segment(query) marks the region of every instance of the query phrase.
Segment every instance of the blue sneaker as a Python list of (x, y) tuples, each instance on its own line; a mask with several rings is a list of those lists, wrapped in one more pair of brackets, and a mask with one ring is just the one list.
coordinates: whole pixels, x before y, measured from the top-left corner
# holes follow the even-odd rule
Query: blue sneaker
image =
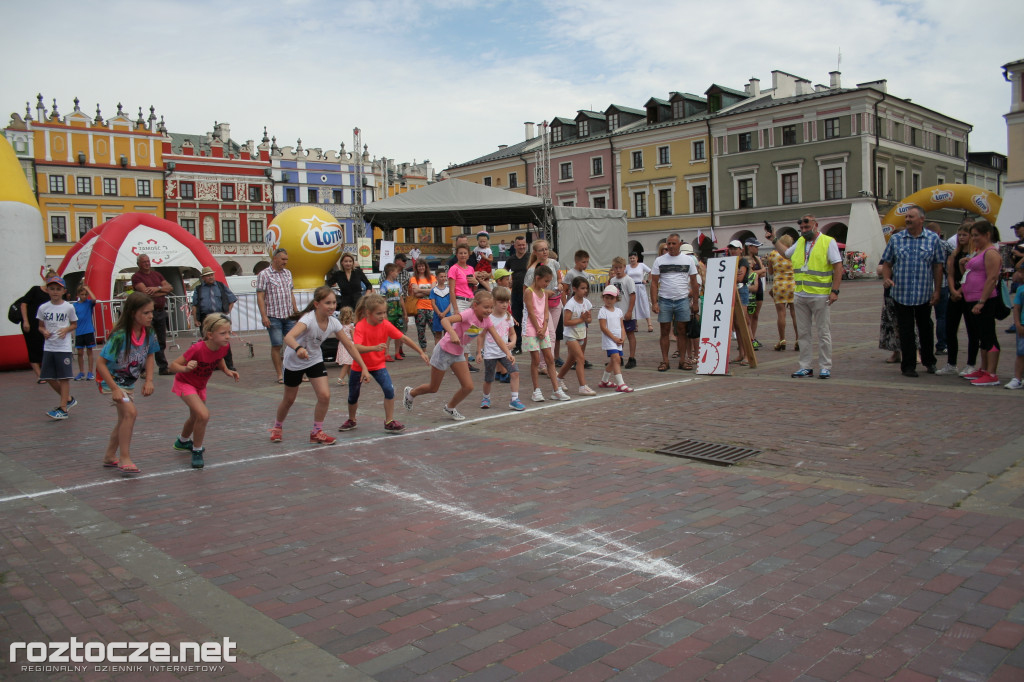
[(55, 420), (66, 420), (68, 417), (68, 413), (58, 407), (46, 413), (49, 417)]
[(489, 409), (491, 405), (491, 401), (489, 396), (483, 396), (481, 402), (480, 409)]
[(819, 379), (829, 379), (830, 377), (830, 370), (826, 369), (823, 369), (819, 371)]
[(95, 380), (95, 376), (93, 372), (89, 372), (86, 376), (86, 380), (89, 381), (93, 381)]
[(467, 356), (467, 361), (471, 363), (476, 361), (476, 356), (471, 354)]
[(193, 442), (191, 439), (183, 441), (178, 437), (175, 442), (173, 446), (174, 450), (185, 451), (193, 452)]
[(555, 365), (557, 368), (561, 368), (564, 364), (564, 360), (560, 357), (559, 357), (555, 359)]
[(509, 404), (509, 408), (516, 411), (522, 411), (525, 409), (525, 405), (518, 399), (514, 399)]
[(84, 380), (86, 376), (84, 372), (80, 372), (74, 377), (73, 381), (80, 381)]
[(77, 399), (72, 396), (71, 396), (68, 401), (65, 409), (68, 410), (78, 405), (78, 403)]
[(204, 468), (204, 458), (205, 448), (200, 448), (198, 449), (194, 449), (190, 452), (192, 452), (191, 463), (191, 467), (198, 469)]
[(791, 374), (791, 377), (796, 378), (802, 378), (809, 377), (813, 376), (813, 369), (801, 369)]

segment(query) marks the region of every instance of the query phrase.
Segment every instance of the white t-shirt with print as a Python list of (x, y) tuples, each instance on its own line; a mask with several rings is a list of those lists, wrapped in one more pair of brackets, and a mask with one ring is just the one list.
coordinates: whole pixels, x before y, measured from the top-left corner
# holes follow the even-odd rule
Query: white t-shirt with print
[(285, 346), (283, 358), (283, 367), (291, 371), (297, 371), (306, 369), (323, 361), (321, 345), (326, 338), (334, 336), (343, 329), (339, 320), (332, 316), (327, 318), (327, 326), (325, 330), (319, 327), (315, 310), (307, 313), (297, 321), (306, 326), (306, 330), (297, 339), (298, 345), (307, 349), (309, 359), (303, 360), (298, 357), (297, 351)]
[[(508, 344), (510, 330), (514, 324), (514, 320), (510, 313), (506, 312), (505, 317), (499, 317), (493, 314), (489, 316), (491, 324), (495, 330), (496, 334)], [(494, 340), (489, 333), (485, 335), (483, 351), (482, 354), (484, 359), (495, 359), (507, 357)]]

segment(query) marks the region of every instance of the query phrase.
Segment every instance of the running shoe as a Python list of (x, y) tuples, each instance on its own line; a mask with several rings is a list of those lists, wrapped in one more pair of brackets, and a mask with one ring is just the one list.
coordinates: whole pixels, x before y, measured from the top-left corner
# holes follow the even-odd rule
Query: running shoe
[(489, 409), (491, 405), (491, 401), (489, 396), (483, 396), (481, 402), (480, 409)]
[(471, 363), (476, 361), (476, 356), (471, 354), (467, 356), (467, 361)]
[(1004, 386), (1005, 389), (1014, 390), (1018, 390), (1024, 388), (1024, 382), (1016, 378), (1014, 378), (1006, 384)]
[(274, 427), (270, 429), (270, 441), (275, 443), (277, 442), (281, 442), (283, 437), (283, 429), (278, 427)]
[(86, 376), (84, 372), (80, 372), (74, 377), (74, 381), (80, 381), (84, 380)]
[(465, 416), (460, 413), (457, 409), (443, 406), (444, 413), (456, 421), (461, 421), (465, 420)]
[(938, 375), (956, 375), (959, 373), (957, 369), (954, 365), (947, 363), (945, 366), (939, 369), (935, 373)]
[(977, 371), (973, 365), (968, 364), (964, 369), (959, 372), (960, 377), (964, 377)]
[(478, 372), (480, 371), (478, 367), (470, 363), (466, 363), (468, 364), (468, 368), (470, 372)]
[(407, 410), (411, 410), (413, 406), (414, 398), (412, 395), (412, 388), (407, 385), (404, 389), (403, 402), (404, 406)]
[(983, 375), (988, 374), (982, 369), (977, 369), (967, 374), (961, 373), (962, 377), (972, 382)]
[[(593, 365), (589, 360), (585, 360), (584, 365), (584, 369), (592, 369)], [(635, 365), (635, 359), (634, 361), (634, 367)]]
[(405, 426), (393, 419), (384, 425), (384, 430), (389, 433), (400, 433), (405, 430)]
[(327, 433), (321, 430), (319, 431), (311, 432), (309, 442), (312, 443), (328, 445), (335, 444), (336, 438), (327, 434)]
[(205, 448), (201, 448), (192, 450), (191, 465), (192, 468), (199, 469), (204, 468), (204, 458)]
[(568, 391), (568, 389), (567, 385), (564, 380), (565, 379), (558, 379), (559, 389), (560, 390), (564, 392)]
[(545, 400), (542, 389), (538, 388), (533, 392), (531, 400), (534, 402), (544, 402)]
[(340, 431), (347, 431), (355, 429), (357, 425), (355, 421), (351, 419), (347, 419), (338, 429)]
[(509, 402), (509, 408), (516, 411), (522, 411), (525, 409), (525, 405), (518, 399), (515, 399)]
[(975, 386), (996, 386), (1001, 385), (997, 375), (994, 375), (984, 371), (981, 376), (971, 381), (971, 384)]
[(551, 399), (559, 401), (567, 401), (571, 400), (571, 396), (568, 395), (563, 388), (559, 388), (559, 389), (551, 394)]
[(86, 380), (88, 381), (92, 381), (96, 378), (93, 372), (89, 372), (86, 376)]
[(819, 371), (819, 379), (829, 379), (831, 375), (829, 369), (823, 369)]
[(796, 378), (803, 378), (813, 376), (813, 369), (801, 369), (791, 374), (791, 377)]
[(598, 394), (594, 390), (587, 385), (582, 385), (578, 390), (579, 395), (588, 396), (592, 396)]
[(46, 413), (49, 417), (55, 420), (66, 420), (68, 417), (68, 413), (58, 407)]
[(193, 442), (191, 439), (183, 441), (179, 436), (172, 447), (176, 450), (183, 451), (193, 451)]
[(79, 404), (78, 403), (77, 399), (72, 396), (69, 399), (65, 409), (68, 411), (73, 407), (77, 406)]
[(564, 360), (560, 357), (556, 358), (555, 359), (555, 364), (556, 368), (561, 368), (564, 364)]

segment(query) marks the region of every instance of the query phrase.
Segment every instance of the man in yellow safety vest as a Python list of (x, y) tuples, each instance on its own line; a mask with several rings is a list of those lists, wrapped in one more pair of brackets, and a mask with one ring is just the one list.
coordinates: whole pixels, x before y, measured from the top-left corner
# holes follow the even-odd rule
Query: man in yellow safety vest
[(830, 307), (838, 298), (843, 273), (842, 258), (836, 240), (819, 232), (817, 221), (813, 215), (807, 214), (797, 221), (801, 237), (787, 250), (772, 237), (776, 251), (793, 262), (795, 293), (794, 305), (798, 337), (806, 342), (801, 343), (799, 360), (800, 368), (790, 375), (795, 378), (813, 377), (813, 339), (817, 336), (819, 351), (819, 378), (827, 379), (831, 377), (832, 357), (832, 348), (830, 324)]

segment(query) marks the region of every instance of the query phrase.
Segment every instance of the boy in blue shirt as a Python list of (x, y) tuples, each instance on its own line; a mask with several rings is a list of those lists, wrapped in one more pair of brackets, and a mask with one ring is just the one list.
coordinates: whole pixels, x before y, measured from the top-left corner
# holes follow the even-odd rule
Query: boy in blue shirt
[[(75, 346), (77, 353), (79, 371), (73, 380), (78, 381), (84, 380), (94, 381), (95, 361), (94, 357), (95, 341), (95, 330), (93, 318), (93, 313), (96, 302), (92, 291), (84, 283), (78, 286), (77, 295), (77, 300), (72, 303), (77, 316), (77, 324), (75, 340)], [(84, 355), (88, 355), (88, 374), (85, 373)]]

